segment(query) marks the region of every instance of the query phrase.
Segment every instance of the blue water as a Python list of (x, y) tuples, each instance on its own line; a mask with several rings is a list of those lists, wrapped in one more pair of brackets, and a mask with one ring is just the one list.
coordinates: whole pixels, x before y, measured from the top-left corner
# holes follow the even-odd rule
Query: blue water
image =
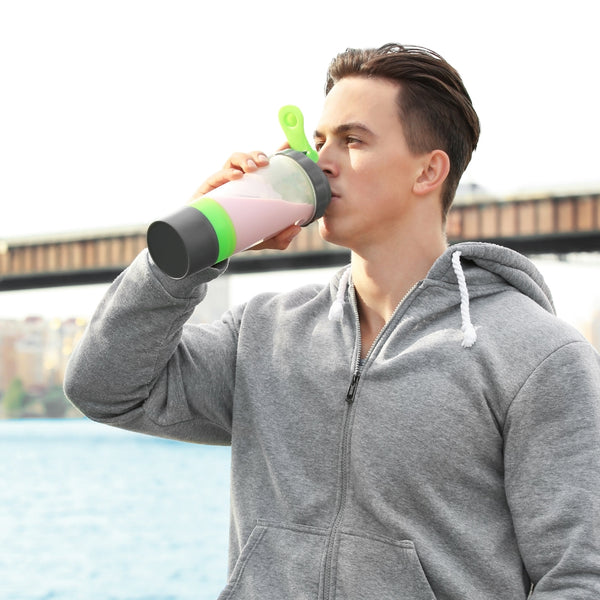
[(86, 419), (71, 420), (32, 420), (0, 421), (0, 599), (8, 600), (214, 600), (226, 582), (230, 449), (174, 442), (126, 432), (96, 424)]

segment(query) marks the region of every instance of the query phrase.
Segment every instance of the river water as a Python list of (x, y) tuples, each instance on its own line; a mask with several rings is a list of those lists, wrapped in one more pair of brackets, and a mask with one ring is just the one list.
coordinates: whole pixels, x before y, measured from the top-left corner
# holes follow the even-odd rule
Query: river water
[(122, 431), (83, 419), (68, 420), (30, 420), (0, 421), (0, 599), (9, 600), (214, 600), (225, 583), (229, 508), (228, 504), (230, 449), (180, 443)]

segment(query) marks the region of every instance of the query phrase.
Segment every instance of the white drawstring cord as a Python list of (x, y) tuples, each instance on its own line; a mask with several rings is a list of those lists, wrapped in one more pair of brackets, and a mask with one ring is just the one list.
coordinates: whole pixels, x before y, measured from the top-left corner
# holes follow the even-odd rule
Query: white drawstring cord
[(336, 297), (330, 308), (328, 319), (331, 321), (336, 321), (341, 322), (343, 318), (343, 311), (345, 302), (344, 299), (348, 284), (352, 268), (348, 267), (341, 276), (339, 282)]
[[(469, 298), (468, 290), (460, 259), (461, 255), (461, 251), (455, 251), (452, 255), (452, 264), (457, 280), (459, 288), (461, 302), (460, 307), (462, 323), (461, 329), (463, 333), (462, 347), (471, 348), (477, 340), (477, 334), (470, 317)], [(329, 320), (341, 322), (343, 318), (343, 313), (345, 301), (345, 297), (351, 273), (351, 269), (349, 266), (342, 274), (339, 281), (338, 288), (335, 299), (330, 308), (328, 316)]]
[(468, 348), (473, 346), (477, 338), (476, 330), (471, 321), (470, 316), (468, 290), (460, 259), (461, 251), (455, 251), (452, 255), (452, 265), (458, 282), (460, 294), (461, 302), (460, 308), (461, 312), (463, 337), (462, 346)]

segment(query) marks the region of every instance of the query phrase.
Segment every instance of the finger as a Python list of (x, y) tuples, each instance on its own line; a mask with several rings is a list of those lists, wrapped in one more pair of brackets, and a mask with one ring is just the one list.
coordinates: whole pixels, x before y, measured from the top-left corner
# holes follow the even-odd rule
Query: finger
[(287, 141), (279, 147), (278, 146), (277, 151), (281, 151), (286, 149), (290, 149), (291, 147), (289, 143)]
[(269, 164), (269, 159), (265, 153), (260, 151), (256, 151), (251, 153), (252, 156), (255, 163), (260, 167), (265, 166)]
[(232, 154), (226, 162), (221, 170), (211, 176), (203, 182), (192, 197), (192, 201), (202, 196), (216, 188), (228, 182), (241, 178), (244, 173), (256, 171), (259, 168), (268, 165), (269, 160), (265, 153), (260, 151), (255, 151), (248, 153), (237, 152)]
[(225, 168), (212, 175), (203, 182), (193, 196), (192, 200), (202, 196), (227, 182), (239, 179), (243, 176), (243, 171), (236, 168)]
[(231, 155), (224, 165), (224, 169), (231, 168), (235, 168), (240, 170), (243, 172), (252, 172), (262, 166), (266, 166), (269, 162), (269, 160), (265, 153), (260, 151), (254, 151), (249, 153), (243, 153), (237, 152)]
[(291, 225), (276, 235), (252, 247), (251, 250), (261, 250), (268, 249), (285, 250), (293, 240), (301, 231), (302, 227), (295, 225)]

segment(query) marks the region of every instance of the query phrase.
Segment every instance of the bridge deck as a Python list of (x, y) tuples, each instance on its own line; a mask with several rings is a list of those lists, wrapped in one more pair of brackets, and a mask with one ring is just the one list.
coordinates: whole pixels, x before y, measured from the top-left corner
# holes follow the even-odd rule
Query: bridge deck
[[(455, 204), (448, 217), (447, 232), (449, 242), (454, 243), (465, 240), (487, 241), (504, 245), (526, 254), (583, 252), (600, 251), (600, 192), (566, 195), (545, 195), (490, 202), (482, 201)], [(116, 277), (146, 245), (145, 235), (146, 226), (132, 228), (77, 233), (0, 241), (0, 291), (55, 286), (108, 282)], [(350, 259), (348, 251), (322, 241), (315, 226), (311, 226), (295, 239), (286, 252), (272, 251), (249, 252), (233, 257), (229, 271), (233, 274), (275, 270), (343, 265)]]

